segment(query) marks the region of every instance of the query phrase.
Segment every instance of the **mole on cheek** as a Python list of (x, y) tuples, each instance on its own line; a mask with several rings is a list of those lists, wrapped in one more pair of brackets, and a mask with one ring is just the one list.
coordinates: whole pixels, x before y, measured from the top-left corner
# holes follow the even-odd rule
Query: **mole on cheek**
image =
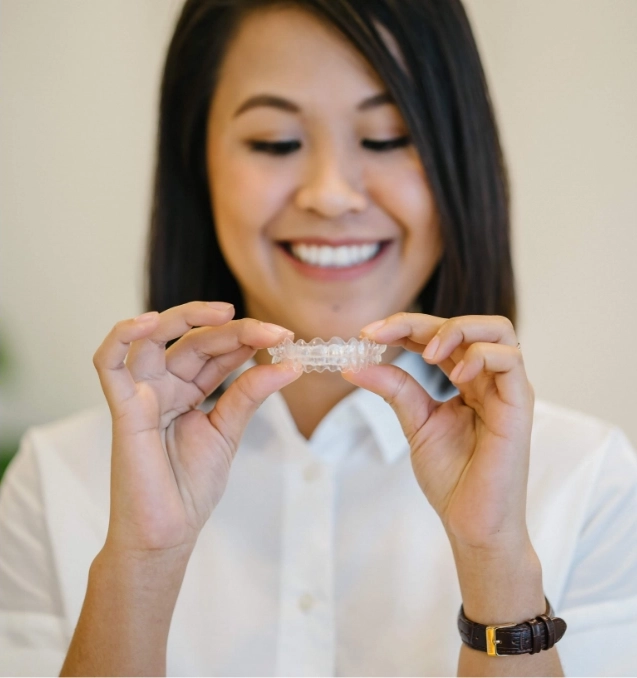
[(332, 306), (332, 311), (335, 312), (335, 313), (340, 311), (341, 307), (341, 306), (337, 304)]

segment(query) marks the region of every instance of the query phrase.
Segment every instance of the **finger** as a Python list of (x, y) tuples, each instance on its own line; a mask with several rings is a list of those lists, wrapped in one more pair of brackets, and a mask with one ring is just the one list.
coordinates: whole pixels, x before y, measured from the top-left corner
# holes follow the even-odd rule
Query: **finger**
[(394, 365), (380, 365), (369, 367), (358, 372), (344, 371), (342, 377), (351, 383), (369, 390), (381, 396), (394, 410), (400, 422), (406, 437), (409, 441), (424, 425), (435, 408), (437, 403), (420, 385), (413, 377)]
[(490, 373), (494, 375), (495, 384), (501, 399), (508, 404), (517, 407), (525, 406), (532, 397), (532, 391), (524, 367), (522, 353), (515, 347), (490, 343), (477, 342), (471, 345), (465, 353), (463, 360), (458, 363), (450, 376), (451, 381), (457, 385), (466, 384), (483, 373)]
[(195, 301), (171, 308), (159, 314), (159, 321), (154, 331), (144, 341), (132, 345), (127, 359), (128, 367), (134, 379), (139, 380), (148, 377), (163, 374), (165, 370), (165, 347), (166, 343), (180, 337), (194, 327), (207, 326), (218, 326), (230, 321), (234, 314), (234, 307), (224, 302), (205, 302)]
[(136, 391), (135, 383), (125, 363), (126, 357), (132, 342), (141, 340), (150, 335), (154, 330), (159, 321), (159, 313), (151, 312), (138, 317), (117, 323), (108, 334), (94, 355), (93, 362), (98, 374), (102, 387), (112, 412), (116, 404), (133, 396)]
[(295, 371), (292, 367), (281, 364), (275, 365), (259, 365), (251, 368), (242, 374), (231, 384), (226, 392), (221, 396), (208, 416), (211, 423), (221, 434), (234, 454), (237, 448), (246, 425), (257, 409), (268, 396), (292, 382), (302, 375), (303, 371)]
[(362, 328), (361, 335), (379, 343), (394, 345), (400, 345), (416, 352), (422, 352), (423, 348), (438, 331), (447, 319), (425, 314), (401, 312)]
[(255, 349), (271, 347), (288, 337), (293, 338), (293, 333), (284, 328), (250, 318), (231, 321), (220, 327), (211, 328), (207, 327), (190, 331), (166, 351), (166, 368), (173, 374), (186, 381), (192, 381), (211, 358), (237, 350), (244, 345)]
[(463, 356), (464, 351), (457, 348), (478, 341), (486, 341), (516, 346), (517, 340), (513, 326), (508, 318), (501, 316), (471, 315), (446, 319), (430, 315), (413, 313), (399, 313), (384, 320), (372, 324), (361, 330), (362, 334), (376, 341), (393, 345), (400, 345), (413, 352), (422, 352), (424, 358), (431, 364), (437, 364), (448, 377)]
[(369, 325), (362, 329), (360, 333), (378, 342), (386, 343), (406, 338), (423, 345), (429, 344), (437, 334), (440, 341), (444, 340), (450, 344), (471, 343), (478, 341), (488, 341), (517, 346), (517, 341), (514, 328), (509, 319), (503, 316), (473, 315), (460, 316), (448, 319), (424, 314), (403, 312), (390, 316), (383, 321)]
[[(402, 312), (389, 317), (384, 320), (374, 322), (361, 330), (361, 336), (366, 336), (375, 341), (393, 346), (400, 346), (409, 351), (422, 354), (424, 348), (432, 339), (448, 319), (424, 314)], [(450, 358), (436, 362), (448, 378), (457, 362)]]
[(435, 364), (449, 357), (458, 347), (477, 342), (488, 342), (517, 347), (517, 339), (512, 323), (508, 318), (501, 316), (492, 316), (474, 315), (456, 317), (445, 321), (429, 342), (423, 354), (424, 358), (431, 364)]
[(149, 339), (159, 344), (166, 343), (180, 337), (193, 327), (206, 326), (217, 326), (227, 322), (234, 316), (234, 305), (223, 302), (207, 302), (195, 301), (171, 308), (160, 314), (160, 323)]
[(244, 346), (234, 351), (229, 352), (212, 360), (207, 361), (200, 371), (192, 381), (202, 392), (207, 397), (235, 370), (248, 360), (253, 357), (256, 351), (252, 348), (248, 346)]

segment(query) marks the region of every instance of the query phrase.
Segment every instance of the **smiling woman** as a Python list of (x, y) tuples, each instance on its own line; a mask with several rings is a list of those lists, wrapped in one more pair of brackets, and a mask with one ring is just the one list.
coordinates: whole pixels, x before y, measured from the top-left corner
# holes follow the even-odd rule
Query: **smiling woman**
[[(334, 30), (303, 10), (277, 8), (255, 12), (244, 20), (221, 66), (208, 121), (207, 163), (214, 222), (223, 258), (240, 284), (246, 314), (287, 327), (307, 341), (315, 336), (356, 336), (365, 324), (411, 306), (433, 272), (443, 251), (433, 202), (416, 149), (408, 143), (394, 147), (393, 139), (405, 136), (405, 124), (379, 78), (371, 73), (357, 50)], [(264, 90), (283, 94), (275, 98), (251, 93)], [(335, 266), (337, 259), (353, 258), (349, 266)], [(249, 67), (257, 60), (261, 61), (258, 70)]]
[[(93, 412), (29, 433), (8, 476), (0, 507), (0, 648), (11, 672), (17, 673), (26, 652), (47, 674), (86, 675), (452, 675), (562, 675), (562, 665), (603, 673), (596, 649), (614, 642), (618, 623), (637, 629), (637, 556), (624, 548), (637, 516), (637, 462), (624, 434), (595, 419), (535, 401), (516, 334), (505, 173), (485, 80), (467, 19), (458, 0), (187, 0), (176, 27), (164, 69), (149, 261), (149, 311), (114, 325), (93, 358), (111, 414)], [(630, 671), (636, 652), (622, 642), (607, 670), (615, 675)]]
[[(157, 187), (170, 183), (172, 191), (156, 191), (150, 271), (150, 308), (162, 310), (194, 298), (224, 298), (234, 303), (239, 318), (245, 316), (244, 299), (218, 247), (219, 234), (209, 224), (226, 218), (216, 203), (226, 195), (248, 190), (253, 199), (268, 200), (254, 215), (244, 192), (234, 210), (249, 209), (252, 222), (279, 207), (281, 191), (299, 189), (294, 197), (298, 208), (308, 212), (292, 234), (291, 213), (277, 215), (279, 238), (328, 238), (327, 244), (340, 244), (356, 231), (354, 242), (394, 241), (393, 257), (400, 243), (393, 229), (403, 228), (402, 243), (414, 235), (413, 224), (429, 224), (427, 238), (444, 240), (445, 246), (428, 247), (418, 277), (430, 284), (419, 287), (418, 306), (442, 316), (472, 313), (499, 314), (515, 320), (513, 278), (509, 245), (508, 193), (505, 172), (484, 78), (464, 12), (453, 3), (447, 11), (454, 21), (446, 22), (435, 3), (408, 3), (397, 17), (382, 2), (353, 8), (342, 2), (301, 2), (284, 11), (271, 2), (243, 2), (207, 13), (206, 21), (185, 23), (171, 45), (162, 94)], [(215, 140), (213, 122), (233, 136)], [(336, 239), (332, 222), (349, 226)], [(454, 42), (454, 49), (441, 58), (441, 45)], [(336, 190), (321, 193), (321, 182), (333, 183)], [(183, 261), (174, 261), (174, 246), (184, 253)], [(234, 49), (219, 61), (232, 39)], [(390, 225), (387, 214), (398, 209)], [(465, 78), (479, 86), (466, 87)], [(207, 106), (214, 87), (213, 106)], [(213, 193), (211, 214), (209, 188)]]

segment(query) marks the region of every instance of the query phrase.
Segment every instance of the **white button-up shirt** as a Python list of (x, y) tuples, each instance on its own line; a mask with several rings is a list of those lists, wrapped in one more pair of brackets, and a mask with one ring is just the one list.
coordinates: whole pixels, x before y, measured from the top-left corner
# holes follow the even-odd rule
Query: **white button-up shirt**
[[(343, 400), (324, 418), (309, 441), (301, 437), (279, 392), (268, 398), (248, 426), (232, 468), (226, 493), (202, 532), (190, 561), (175, 610), (168, 643), (168, 675), (279, 675), (283, 676), (374, 675), (455, 675), (460, 642), (456, 624), (460, 593), (450, 547), (439, 519), (420, 490), (411, 469), (409, 449), (394, 412), (379, 396), (359, 389)], [(637, 456), (622, 432), (594, 418), (538, 401), (535, 411), (528, 496), (528, 528), (543, 566), (545, 593), (569, 627), (558, 648), (566, 673), (577, 675), (636, 675), (637, 658)], [(108, 523), (111, 427), (106, 407), (29, 431), (0, 488), (0, 671), (6, 675), (58, 674), (84, 600), (89, 566), (104, 542)], [(405, 353), (396, 361), (438, 398), (430, 367), (418, 356)]]

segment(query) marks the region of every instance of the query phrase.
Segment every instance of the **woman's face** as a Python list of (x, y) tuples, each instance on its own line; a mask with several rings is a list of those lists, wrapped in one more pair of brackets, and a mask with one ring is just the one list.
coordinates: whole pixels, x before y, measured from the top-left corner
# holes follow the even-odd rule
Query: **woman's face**
[(208, 119), (207, 162), (213, 212), (222, 253), (241, 287), (249, 316), (286, 326), (302, 339), (358, 336), (361, 326), (410, 307), (439, 261), (442, 248), (433, 200), (416, 149), (403, 139), (408, 131), (397, 108), (385, 95), (385, 86), (352, 45), (310, 14), (296, 8), (274, 8), (253, 12), (244, 20), (225, 57)]

